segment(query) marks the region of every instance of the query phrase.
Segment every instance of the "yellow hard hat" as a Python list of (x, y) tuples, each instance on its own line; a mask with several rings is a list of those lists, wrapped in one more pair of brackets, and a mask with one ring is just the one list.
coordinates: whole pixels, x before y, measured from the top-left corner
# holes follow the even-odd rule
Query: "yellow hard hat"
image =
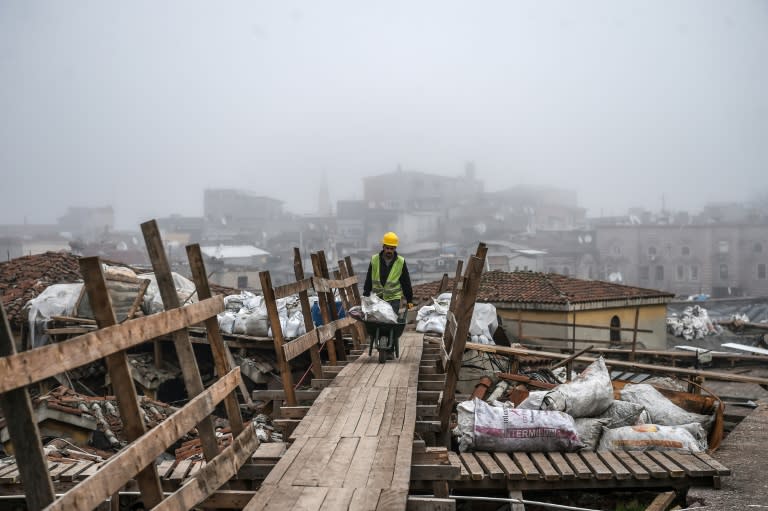
[(389, 232), (385, 233), (382, 240), (382, 244), (385, 245), (396, 247), (398, 246), (399, 239), (397, 235), (393, 232)]

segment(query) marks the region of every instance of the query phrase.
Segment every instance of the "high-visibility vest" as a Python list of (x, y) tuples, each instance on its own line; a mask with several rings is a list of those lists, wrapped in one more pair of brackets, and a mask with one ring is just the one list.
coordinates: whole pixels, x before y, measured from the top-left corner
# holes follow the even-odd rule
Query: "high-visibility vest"
[(402, 299), (402, 289), (399, 282), (404, 265), (404, 258), (398, 255), (394, 262), (384, 285), (381, 284), (381, 275), (380, 270), (381, 264), (379, 254), (374, 254), (371, 260), (372, 272), (371, 276), (372, 284), (372, 291), (378, 296), (386, 301), (392, 301)]

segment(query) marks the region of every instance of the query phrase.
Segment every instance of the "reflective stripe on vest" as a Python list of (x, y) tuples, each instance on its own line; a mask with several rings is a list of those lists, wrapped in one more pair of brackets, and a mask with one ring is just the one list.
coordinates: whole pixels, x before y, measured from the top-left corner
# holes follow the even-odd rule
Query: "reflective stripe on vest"
[(400, 256), (394, 261), (386, 282), (383, 286), (381, 280), (380, 266), (381, 266), (379, 254), (375, 254), (371, 259), (372, 273), (371, 277), (372, 283), (372, 291), (383, 300), (388, 301), (399, 300), (402, 296), (402, 289), (399, 282), (402, 272), (404, 264), (404, 258)]

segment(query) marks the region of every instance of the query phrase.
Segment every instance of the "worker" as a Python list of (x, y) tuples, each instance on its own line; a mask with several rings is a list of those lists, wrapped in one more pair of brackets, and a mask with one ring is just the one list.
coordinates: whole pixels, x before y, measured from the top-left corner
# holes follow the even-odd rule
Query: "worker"
[(380, 298), (390, 303), (395, 313), (398, 314), (403, 296), (409, 309), (413, 308), (413, 293), (409, 274), (405, 259), (397, 254), (397, 249), (399, 242), (398, 236), (393, 232), (387, 232), (382, 239), (382, 250), (373, 256), (369, 265), (363, 290), (363, 296), (370, 296), (372, 291)]

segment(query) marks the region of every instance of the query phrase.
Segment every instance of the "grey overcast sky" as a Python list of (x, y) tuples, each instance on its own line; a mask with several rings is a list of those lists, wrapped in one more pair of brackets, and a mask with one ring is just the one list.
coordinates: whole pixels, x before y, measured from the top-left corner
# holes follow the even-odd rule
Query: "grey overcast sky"
[(671, 209), (695, 209), (712, 200), (745, 200), (768, 185), (768, 0), (527, 1), (244, 1), (206, 2), (180, 1), (0, 1), (0, 6), (0, 223), (53, 223), (70, 206), (114, 206), (118, 227), (137, 229), (140, 221), (170, 214), (201, 215), (204, 187), (236, 187), (285, 200), (285, 210), (307, 214), (317, 209), (317, 189), (326, 174), (332, 200), (362, 198), (362, 177), (402, 168), (452, 176), (462, 173), (465, 161), (472, 160), (488, 191), (523, 183), (574, 188), (590, 214), (620, 214), (633, 205), (659, 210), (663, 196)]

